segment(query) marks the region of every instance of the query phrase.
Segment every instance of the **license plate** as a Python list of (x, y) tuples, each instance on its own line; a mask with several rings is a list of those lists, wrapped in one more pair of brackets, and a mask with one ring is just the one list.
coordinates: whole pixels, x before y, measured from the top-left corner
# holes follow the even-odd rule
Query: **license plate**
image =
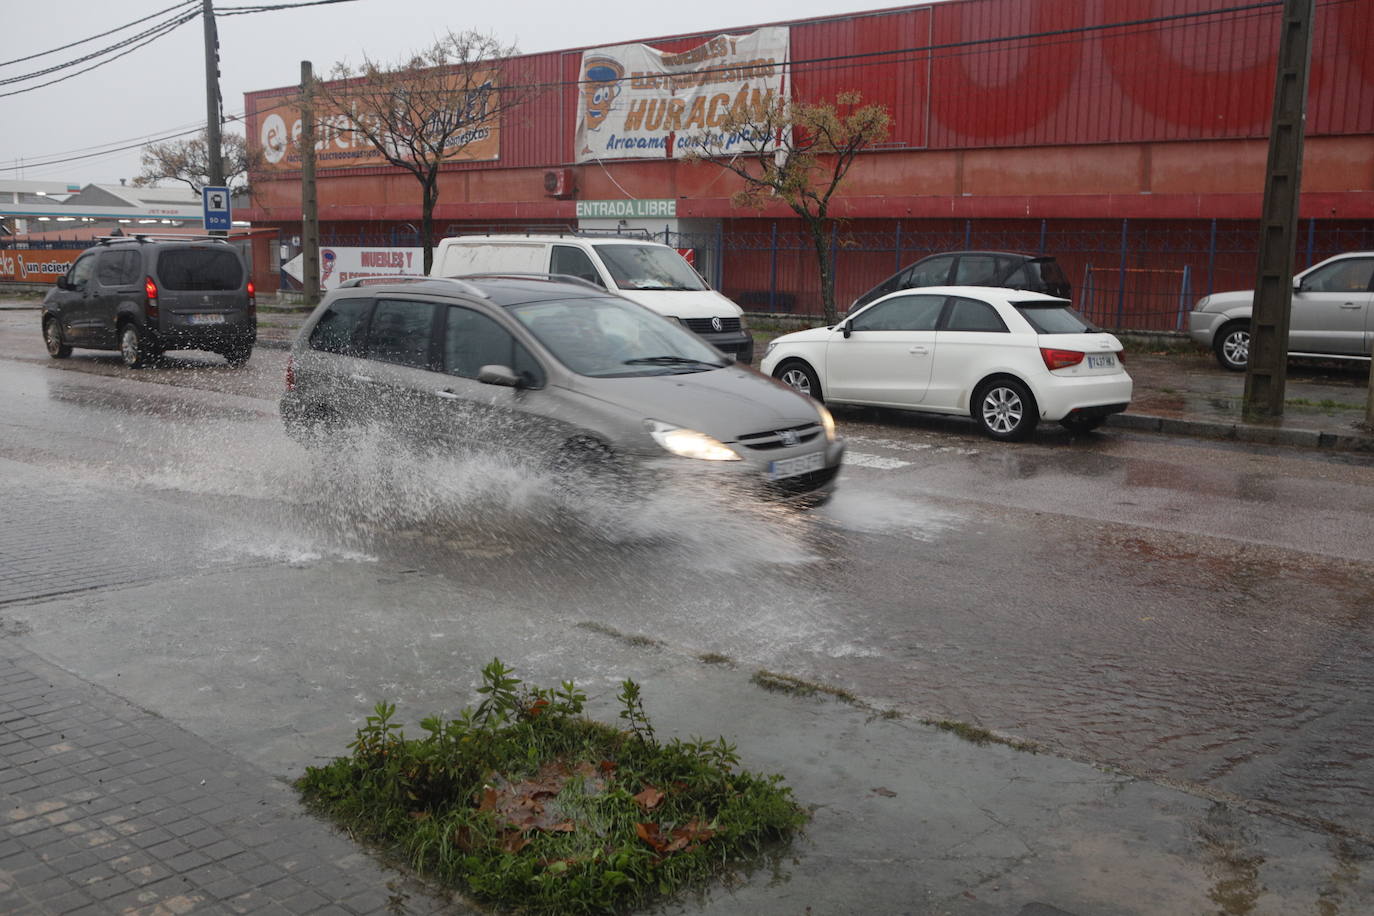
[(822, 469), (825, 465), (825, 458), (823, 452), (815, 452), (770, 462), (769, 467), (769, 479), (778, 480), (803, 474)]
[(1116, 359), (1111, 353), (1106, 355), (1089, 355), (1087, 358), (1088, 368), (1113, 368), (1116, 364)]
[(196, 325), (223, 324), (226, 319), (224, 314), (220, 313), (208, 313), (206, 314), (194, 314), (189, 317), (189, 324)]

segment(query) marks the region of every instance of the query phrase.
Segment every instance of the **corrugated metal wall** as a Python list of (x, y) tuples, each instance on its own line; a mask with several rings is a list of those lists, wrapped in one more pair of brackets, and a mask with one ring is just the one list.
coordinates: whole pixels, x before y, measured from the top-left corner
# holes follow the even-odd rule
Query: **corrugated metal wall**
[[(832, 97), (837, 91), (857, 89), (865, 99), (889, 106), (894, 119), (891, 147), (947, 149), (1265, 137), (1271, 103), (1280, 6), (1245, 9), (1227, 0), (962, 0), (925, 7), (795, 22), (791, 30), (792, 84), (800, 98)], [(1308, 134), (1374, 134), (1374, 0), (1318, 0)], [(548, 85), (548, 90), (503, 125), (501, 160), (458, 167), (481, 169), (570, 164), (579, 93), (579, 49), (525, 56), (508, 65), (510, 80)], [(1241, 11), (1103, 30), (1092, 27), (1232, 7)], [(708, 33), (651, 42), (657, 48), (680, 52), (701, 43)], [(255, 111), (255, 92), (247, 97), (249, 114)], [(744, 31), (723, 24), (719, 31)]]

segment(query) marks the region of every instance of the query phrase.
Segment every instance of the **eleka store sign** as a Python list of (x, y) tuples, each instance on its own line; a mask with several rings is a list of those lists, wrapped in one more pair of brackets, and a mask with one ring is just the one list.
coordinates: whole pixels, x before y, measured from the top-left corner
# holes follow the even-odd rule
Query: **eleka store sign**
[[(497, 161), (500, 149), (500, 118), (493, 113), (498, 103), (495, 71), (491, 71), (482, 83), (464, 94), (464, 100), (451, 111), (433, 115), (435, 132), (446, 137), (446, 161)], [(319, 122), (314, 143), (317, 167), (321, 169), (389, 165), (388, 161), (354, 124), (366, 124), (373, 132), (383, 134), (381, 118), (353, 103), (348, 110), (328, 111), (325, 101), (317, 99)], [(273, 171), (295, 171), (301, 168), (300, 140), (303, 128), (300, 112), (290, 96), (275, 98), (250, 98), (248, 118), (250, 143), (262, 152), (261, 167)], [(412, 128), (422, 132), (427, 125), (417, 122)]]
[(786, 27), (769, 27), (742, 35), (721, 35), (685, 52), (666, 53), (640, 43), (599, 48), (583, 52), (575, 146), (577, 162), (631, 158), (679, 158), (692, 152), (708, 139), (712, 154), (729, 154), (740, 140), (720, 131), (721, 124), (732, 112), (765, 106), (783, 95), (790, 32)]
[(0, 249), (0, 281), (52, 284), (67, 273), (73, 263), (84, 250), (40, 250)]

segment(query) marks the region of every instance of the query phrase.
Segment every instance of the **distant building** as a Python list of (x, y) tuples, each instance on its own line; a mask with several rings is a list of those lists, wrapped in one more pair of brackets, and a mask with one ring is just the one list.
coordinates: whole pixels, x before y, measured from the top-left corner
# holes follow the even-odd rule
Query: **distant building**
[[(500, 63), (496, 80), (552, 87), (500, 124), (473, 121), (482, 141), (441, 172), (435, 235), (534, 228), (644, 229), (691, 253), (707, 278), (746, 308), (819, 312), (813, 245), (789, 209), (740, 210), (730, 202), (738, 181), (715, 166), (683, 161), (683, 147), (742, 99), (772, 91), (811, 101), (853, 90), (891, 110), (894, 130), (886, 143), (859, 157), (834, 203), (837, 298), (842, 306), (902, 266), (936, 250), (989, 249), (1046, 252), (1059, 258), (1081, 300), (1111, 301), (1115, 318), (1171, 329), (1191, 299), (1214, 289), (1248, 287), (1253, 279), (1282, 6), (1203, 9), (1193, 0), (953, 0), (944, 3), (708, 31), (625, 44), (533, 54)], [(1316, 20), (1301, 206), (1300, 265), (1351, 247), (1374, 247), (1374, 57), (1370, 52), (1374, 0), (1320, 6)], [(325, 128), (318, 143), (318, 198), (323, 245), (416, 245), (420, 191), (412, 175), (384, 163), (351, 135)], [(269, 289), (272, 259), (294, 255), (301, 231), (300, 155), (290, 142), (298, 116), (286, 87), (245, 94), (249, 141), (266, 155), (246, 218), (280, 236), (259, 241), (259, 284)]]

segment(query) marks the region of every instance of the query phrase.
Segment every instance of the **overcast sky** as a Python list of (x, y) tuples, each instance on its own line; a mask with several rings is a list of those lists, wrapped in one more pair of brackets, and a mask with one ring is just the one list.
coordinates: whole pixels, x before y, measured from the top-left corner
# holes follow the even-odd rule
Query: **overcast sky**
[[(244, 92), (297, 84), (302, 60), (311, 60), (317, 74), (326, 73), (336, 61), (360, 62), (363, 55), (390, 62), (428, 45), (447, 31), (478, 30), (530, 52), (618, 43), (679, 33), (724, 31), (768, 21), (884, 8), (899, 4), (860, 0), (795, 0), (779, 6), (711, 0), (666, 4), (614, 0), (578, 4), (549, 0), (463, 3), (452, 0), (356, 0), (328, 5), (217, 18), (221, 48), (221, 86), (226, 116), (242, 116)], [(0, 178), (115, 184), (140, 172), (139, 148), (56, 164), (37, 164), (146, 140), (205, 125), (203, 26), (198, 18), (106, 65), (55, 84), (0, 98)], [(4, 0), (0, 20), (0, 61), (12, 61), (94, 36), (172, 7), (178, 0)], [(175, 14), (169, 12), (130, 29), (31, 60), (0, 66), (0, 82), (40, 71), (119, 43)], [(82, 69), (87, 63), (31, 80), (0, 83), (0, 93), (22, 90)], [(300, 0), (214, 0), (216, 9), (292, 3)]]

